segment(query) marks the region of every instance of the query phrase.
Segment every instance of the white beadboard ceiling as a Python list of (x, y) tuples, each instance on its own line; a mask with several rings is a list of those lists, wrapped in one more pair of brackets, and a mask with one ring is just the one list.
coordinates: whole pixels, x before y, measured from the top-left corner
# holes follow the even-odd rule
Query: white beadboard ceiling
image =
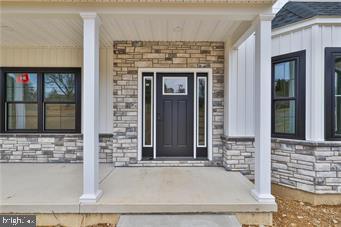
[[(130, 40), (153, 41), (225, 41), (238, 27), (242, 21), (233, 20), (227, 16), (220, 16), (208, 15), (210, 16), (197, 15), (122, 15), (104, 14), (100, 16), (102, 22), (100, 36), (101, 46), (111, 46), (114, 40)], [(1, 34), (0, 45), (5, 46), (51, 46), (78, 47), (82, 47), (82, 20), (79, 15), (46, 15), (42, 14), (36, 15), (23, 14), (19, 15), (5, 14), (1, 16)]]

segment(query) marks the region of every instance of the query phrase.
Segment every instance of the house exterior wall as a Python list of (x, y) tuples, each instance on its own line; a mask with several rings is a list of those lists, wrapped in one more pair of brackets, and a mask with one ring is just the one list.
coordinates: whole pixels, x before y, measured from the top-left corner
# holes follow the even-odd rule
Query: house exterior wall
[[(81, 134), (27, 134), (9, 134), (1, 135), (0, 133), (0, 163), (7, 163), (20, 162), (29, 163), (33, 162), (52, 163), (78, 163), (83, 161), (83, 139)], [(112, 150), (112, 134), (100, 134), (100, 146), (99, 161), (103, 163), (113, 163)]]
[[(340, 193), (341, 172), (340, 168), (341, 162), (341, 142), (324, 142), (324, 47), (341, 47), (341, 25), (314, 25), (282, 33), (273, 33), (272, 42), (272, 57), (297, 51), (306, 50), (306, 141), (283, 139), (272, 139), (272, 182), (293, 188), (315, 193)], [(235, 67), (231, 69), (231, 74), (229, 78), (229, 114), (228, 135), (223, 138), (224, 146), (224, 167), (229, 170), (242, 172), (253, 180), (254, 163), (253, 134), (254, 120), (247, 112), (254, 112), (254, 100), (250, 92), (254, 85), (254, 73), (251, 69), (248, 73), (247, 68), (254, 69), (254, 36), (252, 36), (237, 49), (232, 52), (232, 61), (236, 62)]]
[[(122, 41), (120, 42), (114, 42), (114, 83), (113, 90), (114, 98), (113, 102), (114, 120), (114, 142), (114, 152), (113, 150), (114, 161), (117, 166), (132, 166), (139, 164), (137, 154), (138, 143), (137, 138), (138, 110), (137, 112), (138, 96), (138, 68), (212, 68), (213, 74), (213, 160), (212, 165), (221, 164), (222, 160), (222, 142), (220, 137), (223, 133), (223, 114), (224, 110), (223, 106), (224, 66), (224, 42), (151, 42), (129, 41)], [(162, 164), (166, 163), (155, 163), (155, 165)]]
[[(81, 134), (6, 134), (0, 134), (0, 162), (62, 162), (66, 163), (77, 162), (82, 162), (83, 156), (83, 140)], [(67, 47), (1, 47), (1, 67), (82, 67), (83, 57), (81, 48)], [(112, 153), (112, 97), (112, 48), (101, 48), (100, 51), (100, 143), (100, 162), (113, 162)], [(82, 90), (82, 100), (86, 99), (86, 95)]]
[(272, 182), (282, 185), (306, 191), (320, 194), (331, 193), (341, 193), (341, 145), (330, 142), (321, 142), (299, 141), (283, 139), (273, 139), (272, 144)]
[[(224, 42), (138, 42), (125, 41), (115, 42), (114, 49), (101, 49), (100, 56), (100, 110), (101, 140), (100, 161), (105, 162), (113, 162), (119, 166), (163, 166), (167, 165), (186, 166), (193, 166), (222, 165), (222, 144), (221, 137), (223, 133), (223, 111), (224, 61)], [(137, 162), (137, 80), (138, 68), (212, 68), (213, 78), (213, 161), (189, 162), (182, 161), (169, 163), (165, 162), (155, 162), (149, 163)], [(63, 135), (52, 134), (48, 135), (40, 134), (0, 134), (2, 155), (0, 159), (4, 162), (82, 162), (82, 134), (69, 134)], [(2, 48), (1, 66), (10, 67), (82, 67), (82, 49), (74, 48)], [(83, 103), (87, 94), (83, 93)], [(108, 132), (111, 136), (103, 134)]]
[(230, 75), (229, 76), (229, 89), (228, 93), (229, 103), (228, 112), (229, 110), (228, 130), (229, 136), (236, 137), (254, 136), (254, 108), (255, 110), (254, 101), (254, 88), (255, 66), (254, 62), (255, 56), (255, 38), (252, 34), (237, 50), (232, 50)]
[(306, 50), (306, 128), (306, 139), (316, 141), (324, 141), (324, 78), (325, 74), (324, 67), (324, 63), (325, 47), (341, 47), (341, 25), (322, 25), (314, 24), (314, 25), (301, 29), (273, 36), (272, 41), (272, 55), (274, 56), (288, 53), (302, 50)]
[[(66, 47), (1, 47), (0, 56), (0, 67), (82, 67), (83, 57), (82, 48)], [(100, 133), (112, 133), (112, 59), (112, 48), (101, 48), (100, 51), (100, 121)], [(82, 88), (82, 99), (84, 103), (84, 92)]]
[(255, 147), (254, 138), (250, 137), (228, 137), (222, 136), (224, 154), (223, 152), (223, 164), (224, 168), (228, 171), (236, 171), (240, 172), (251, 180), (254, 180), (255, 160)]
[[(306, 50), (306, 139), (316, 141), (324, 141), (324, 51), (325, 47), (341, 47), (341, 25), (315, 25), (281, 34), (273, 35), (272, 40), (272, 56), (280, 55), (303, 50)], [(254, 120), (252, 115), (254, 108), (253, 90), (254, 84), (254, 37), (253, 35), (248, 39), (236, 50), (232, 51), (232, 61), (236, 63), (231, 69), (231, 74), (229, 77), (229, 115), (228, 132), (230, 137), (245, 137), (254, 136)]]
[[(305, 191), (319, 194), (336, 193), (341, 193), (341, 145), (329, 142), (319, 142), (301, 141), (285, 139), (274, 139), (272, 141), (272, 182), (281, 185)], [(224, 157), (223, 166), (229, 171), (239, 171), (250, 179), (254, 180), (254, 138), (250, 137), (223, 137), (224, 145)]]

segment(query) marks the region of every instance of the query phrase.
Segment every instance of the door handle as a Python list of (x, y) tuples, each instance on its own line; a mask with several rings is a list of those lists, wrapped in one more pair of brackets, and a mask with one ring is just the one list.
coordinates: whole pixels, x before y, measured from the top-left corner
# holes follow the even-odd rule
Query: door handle
[(160, 121), (161, 121), (161, 114), (159, 113), (157, 113), (157, 120)]

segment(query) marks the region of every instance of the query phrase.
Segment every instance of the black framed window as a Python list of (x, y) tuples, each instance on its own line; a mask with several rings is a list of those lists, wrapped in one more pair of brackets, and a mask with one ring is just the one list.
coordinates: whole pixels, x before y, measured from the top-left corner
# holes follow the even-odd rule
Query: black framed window
[(341, 140), (341, 48), (325, 48), (325, 136), (327, 140)]
[(301, 51), (278, 56), (272, 57), (272, 136), (274, 137), (298, 139), (305, 139), (305, 51)]
[(81, 123), (81, 74), (79, 68), (1, 68), (1, 130), (3, 132), (61, 132), (80, 133)]

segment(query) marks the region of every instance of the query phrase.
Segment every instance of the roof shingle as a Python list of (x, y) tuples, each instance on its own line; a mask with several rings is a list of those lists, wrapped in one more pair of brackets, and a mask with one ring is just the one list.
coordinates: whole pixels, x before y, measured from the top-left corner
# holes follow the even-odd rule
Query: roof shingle
[(272, 22), (272, 28), (274, 29), (307, 19), (317, 16), (334, 16), (341, 17), (341, 2), (289, 2), (284, 5), (282, 9), (278, 12)]

